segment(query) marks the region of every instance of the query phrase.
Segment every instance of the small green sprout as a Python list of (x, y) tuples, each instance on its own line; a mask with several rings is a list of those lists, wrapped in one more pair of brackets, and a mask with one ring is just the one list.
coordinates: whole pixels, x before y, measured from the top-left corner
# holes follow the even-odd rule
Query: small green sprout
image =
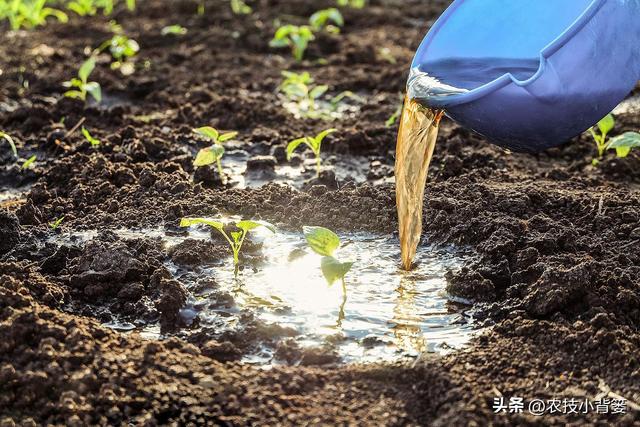
[(65, 217), (66, 216), (62, 216), (49, 223), (49, 225), (52, 230), (56, 230), (61, 224), (63, 221)]
[(26, 170), (32, 167), (37, 158), (37, 156), (35, 155), (33, 155), (27, 159), (22, 165), (22, 169), (25, 170)]
[(234, 14), (240, 15), (244, 15), (249, 14), (252, 12), (252, 8), (246, 4), (243, 0), (230, 0), (230, 5), (232, 10)]
[(14, 157), (18, 158), (18, 154), (16, 146), (14, 141), (12, 137), (8, 134), (2, 131), (0, 131), (0, 138), (6, 140), (9, 145), (11, 150)]
[(89, 132), (84, 126), (82, 126), (81, 131), (86, 140), (91, 144), (91, 146), (95, 148), (101, 144), (101, 141), (93, 137)]
[(612, 114), (608, 114), (607, 116), (597, 123), (597, 125), (589, 129), (590, 133), (595, 140), (598, 152), (598, 157), (592, 160), (593, 166), (597, 165), (604, 155), (606, 150), (615, 149), (618, 158), (623, 158), (629, 155), (632, 149), (640, 147), (640, 133), (636, 132), (627, 132), (623, 134), (607, 140), (608, 133), (615, 127), (615, 120)]
[(403, 106), (402, 102), (399, 105), (391, 116), (386, 120), (385, 125), (388, 128), (392, 127), (400, 116), (402, 112)]
[(289, 102), (285, 107), (293, 114), (298, 117), (321, 118), (329, 118), (330, 114), (318, 106), (316, 101), (324, 95), (328, 89), (328, 85), (313, 85), (314, 81), (308, 72), (296, 73), (283, 70), (282, 74), (284, 78), (279, 90), (283, 93)]
[(128, 75), (132, 74), (134, 70), (133, 65), (127, 60), (138, 54), (140, 47), (136, 40), (132, 39), (125, 35), (121, 25), (117, 24), (114, 20), (111, 23), (112, 30), (114, 34), (112, 38), (104, 42), (96, 49), (96, 53), (98, 53), (108, 49), (113, 59), (110, 67), (115, 70), (120, 69), (124, 75)]
[[(589, 129), (590, 133), (595, 141), (598, 153), (598, 159), (602, 159), (603, 156), (607, 148), (607, 136), (610, 131), (614, 129), (615, 124), (615, 120), (613, 115), (609, 114), (606, 116), (597, 123), (597, 125)], [(599, 130), (599, 133), (595, 132)]]
[(225, 152), (225, 150), (222, 143), (232, 139), (238, 135), (238, 132), (234, 131), (222, 134), (213, 127), (207, 126), (193, 129), (193, 131), (197, 134), (204, 137), (212, 142), (212, 146), (200, 150), (196, 156), (196, 158), (193, 163), (195, 167), (201, 167), (216, 163), (219, 174), (221, 178), (225, 175), (222, 168), (221, 159)]
[(377, 50), (378, 57), (383, 60), (391, 64), (396, 64), (397, 62), (396, 58), (392, 54), (390, 49), (386, 47), (382, 47)]
[(622, 158), (627, 157), (633, 148), (640, 148), (640, 133), (636, 132), (626, 132), (621, 135), (611, 138), (607, 146), (607, 149), (616, 149), (617, 157)]
[(337, 131), (337, 129), (328, 129), (319, 133), (314, 137), (308, 136), (296, 139), (288, 143), (286, 148), (287, 160), (290, 160), (295, 150), (302, 144), (307, 145), (313, 152), (316, 158), (316, 173), (319, 177), (321, 169), (321, 147), (323, 139), (329, 134)]
[(339, 108), (342, 102), (345, 98), (349, 98), (359, 102), (364, 102), (364, 99), (350, 91), (344, 91), (333, 97), (327, 102), (319, 102), (326, 98), (326, 94), (329, 88), (327, 85), (318, 85), (314, 84), (314, 80), (308, 72), (297, 73), (288, 71), (282, 71), (283, 80), (278, 89), (286, 98), (283, 105), (287, 110), (297, 118), (309, 118), (327, 120), (332, 120), (339, 116)]
[(315, 39), (312, 28), (306, 25), (299, 26), (288, 24), (280, 27), (275, 31), (274, 38), (269, 43), (270, 47), (278, 48), (285, 47), (290, 47), (293, 55), (297, 62), (301, 62), (303, 58), (310, 41)]
[(260, 227), (263, 227), (275, 234), (276, 228), (271, 224), (265, 221), (247, 220), (241, 220), (232, 224), (240, 231), (235, 231), (228, 233), (225, 230), (225, 223), (219, 220), (207, 218), (182, 218), (180, 222), (180, 227), (189, 227), (195, 225), (202, 224), (207, 225), (219, 231), (228, 243), (231, 249), (233, 254), (234, 274), (237, 276), (239, 268), (239, 257), (245, 238), (250, 231)]
[(361, 9), (365, 7), (366, 5), (366, 0), (337, 0), (337, 2), (338, 6), (343, 7), (347, 7), (347, 6), (352, 8)]
[(15, 30), (22, 28), (31, 29), (46, 24), (47, 18), (52, 17), (63, 23), (68, 22), (68, 16), (60, 10), (46, 6), (48, 0), (2, 0), (0, 3), (0, 18), (6, 18), (9, 22), (12, 29)]
[(95, 0), (74, 0), (67, 3), (67, 8), (71, 10), (77, 14), (81, 16), (87, 16), (85, 15), (94, 16), (97, 12), (97, 6)]
[(97, 82), (88, 82), (88, 78), (95, 68), (96, 60), (94, 56), (92, 56), (83, 63), (78, 72), (78, 77), (63, 83), (64, 87), (75, 88), (64, 93), (64, 97), (79, 99), (86, 102), (87, 93), (90, 94), (98, 103), (102, 100), (101, 87)]
[(341, 244), (339, 237), (332, 231), (324, 227), (304, 226), (303, 231), (306, 240), (312, 250), (322, 256), (321, 263), (321, 271), (330, 286), (337, 280), (342, 280), (343, 293), (346, 298), (346, 284), (344, 278), (353, 265), (353, 262), (342, 262), (335, 258), (334, 254)]
[(161, 35), (165, 36), (170, 35), (180, 35), (178, 36), (184, 35), (188, 32), (187, 28), (177, 24), (172, 25), (163, 27), (161, 31)]
[[(314, 31), (320, 31), (324, 29), (329, 32), (337, 35), (340, 31), (340, 27), (344, 26), (344, 18), (338, 9), (334, 8), (330, 8), (326, 9), (320, 10), (312, 14), (309, 20), (311, 27)], [(333, 21), (333, 25), (329, 23)]]

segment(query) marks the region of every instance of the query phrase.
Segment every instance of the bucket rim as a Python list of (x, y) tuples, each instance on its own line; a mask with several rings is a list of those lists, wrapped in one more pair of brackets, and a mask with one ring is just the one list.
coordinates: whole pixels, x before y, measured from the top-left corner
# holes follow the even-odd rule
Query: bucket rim
[[(512, 83), (523, 88), (533, 83), (542, 76), (547, 68), (549, 58), (564, 46), (587, 25), (601, 8), (608, 0), (592, 0), (590, 4), (578, 18), (559, 35), (540, 51), (538, 69), (531, 77), (521, 80), (517, 78), (511, 73), (507, 73), (487, 83), (462, 94), (448, 96), (444, 98), (435, 98), (428, 103), (433, 107), (445, 107), (458, 105), (471, 102), (488, 95)], [(421, 43), (411, 64), (411, 69), (420, 66), (416, 62), (418, 53), (427, 48), (437, 35), (439, 31), (449, 19), (466, 0), (455, 0), (436, 21)]]

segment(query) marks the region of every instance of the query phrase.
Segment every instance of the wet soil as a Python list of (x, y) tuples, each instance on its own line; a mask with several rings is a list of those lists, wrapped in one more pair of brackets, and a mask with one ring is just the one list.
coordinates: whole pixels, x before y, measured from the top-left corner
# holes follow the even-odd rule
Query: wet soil
[[(287, 53), (268, 48), (277, 16), (305, 16), (333, 2), (304, 0), (255, 0), (253, 16), (235, 16), (223, 5), (207, 1), (207, 14), (198, 17), (195, 1), (146, 0), (135, 15), (119, 9), (114, 17), (141, 46), (134, 75), (125, 77), (110, 69), (103, 58), (91, 78), (102, 84), (106, 100), (97, 106), (63, 98), (61, 83), (74, 75), (88, 47), (95, 47), (110, 36), (107, 17), (73, 18), (68, 25), (52, 24), (32, 32), (8, 32), (3, 23), (0, 53), (0, 129), (14, 136), (22, 159), (38, 155), (33, 169), (22, 170), (6, 145), (0, 145), (0, 187), (9, 190), (0, 217), (0, 425), (241, 424), (508, 425), (640, 425), (640, 158), (637, 152), (622, 160), (610, 153), (596, 168), (590, 163), (595, 149), (586, 135), (538, 155), (507, 153), (445, 119), (430, 170), (425, 200), (424, 237), (431, 244), (452, 244), (471, 249), (475, 255), (463, 268), (448, 273), (449, 293), (473, 301), (479, 325), (490, 326), (463, 349), (444, 356), (426, 354), (409, 364), (341, 365), (330, 348), (300, 349), (291, 340), (291, 331), (247, 317), (239, 333), (213, 340), (206, 330), (180, 338), (190, 326), (180, 313), (189, 295), (163, 264), (164, 259), (191, 266), (219, 260), (225, 250), (221, 240), (188, 240), (168, 253), (154, 236), (123, 238), (115, 229), (154, 227), (176, 234), (180, 216), (231, 214), (268, 220), (291, 232), (303, 225), (323, 225), (339, 232), (364, 231), (391, 236), (397, 228), (391, 175), (397, 127), (385, 127), (385, 120), (396, 110), (414, 49), (448, 1), (375, 1), (365, 10), (344, 10), (346, 24), (341, 36), (323, 35), (311, 44), (306, 62), (295, 64)], [(269, 175), (275, 166), (287, 166), (282, 150), (288, 140), (332, 126), (340, 130), (326, 139), (326, 155), (368, 166), (366, 176), (341, 172), (330, 160), (319, 180), (304, 174), (291, 185), (272, 183), (256, 188), (231, 188), (209, 171), (194, 183), (192, 157), (204, 144), (190, 130), (204, 124), (238, 132), (240, 157), (250, 159), (251, 169)], [(347, 89), (364, 97), (358, 113), (331, 122), (294, 119), (282, 106), (277, 91), (282, 69), (307, 70), (334, 95)], [(627, 414), (493, 414), (492, 399), (500, 395), (527, 399), (623, 397), (629, 400)], [(252, 344), (269, 339), (288, 365), (261, 368), (237, 361)], [(100, 325), (121, 318), (135, 327), (158, 321), (169, 338), (158, 340)], [(615, 134), (639, 128), (640, 114), (632, 109), (618, 116)], [(98, 230), (91, 242), (59, 239), (64, 232)], [(79, 121), (104, 143), (93, 149), (74, 128)], [(160, 36), (163, 26), (179, 23), (190, 30), (183, 36)], [(262, 256), (257, 246), (242, 260), (248, 267)], [(383, 46), (394, 56), (395, 64), (378, 50)], [(54, 231), (48, 223), (65, 216)], [(218, 284), (204, 281), (203, 291)], [(296, 161), (307, 165), (304, 154)]]

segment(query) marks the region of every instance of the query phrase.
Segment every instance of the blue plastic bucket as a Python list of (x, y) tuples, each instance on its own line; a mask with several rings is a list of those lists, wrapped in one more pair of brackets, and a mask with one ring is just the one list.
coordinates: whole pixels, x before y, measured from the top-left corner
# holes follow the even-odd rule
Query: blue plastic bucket
[(537, 151), (558, 145), (583, 132), (607, 114), (630, 93), (640, 77), (640, 0), (455, 0), (434, 25), (421, 44), (411, 67), (438, 79), (443, 84), (466, 90), (444, 96), (435, 95), (419, 100), (430, 107), (444, 109), (447, 115), (462, 125), (474, 130), (498, 145), (518, 151)]

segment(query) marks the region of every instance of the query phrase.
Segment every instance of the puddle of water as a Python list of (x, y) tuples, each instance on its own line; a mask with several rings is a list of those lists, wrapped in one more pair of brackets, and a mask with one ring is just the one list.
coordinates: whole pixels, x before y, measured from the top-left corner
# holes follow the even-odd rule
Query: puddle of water
[[(256, 233), (256, 239), (262, 242), (264, 261), (252, 268), (247, 266), (235, 280), (230, 255), (223, 265), (197, 267), (192, 269), (174, 265), (170, 260), (166, 262), (167, 267), (188, 290), (194, 293), (182, 313), (188, 324), (197, 315), (201, 326), (210, 326), (219, 334), (233, 330), (240, 323), (242, 315), (251, 312), (260, 320), (296, 330), (298, 334), (294, 339), (302, 346), (321, 346), (331, 341), (345, 362), (389, 361), (415, 357), (424, 352), (446, 352), (463, 346), (472, 336), (472, 317), (467, 302), (451, 298), (446, 294), (444, 274), (447, 270), (459, 268), (464, 258), (452, 251), (423, 246), (418, 249), (420, 264), (410, 273), (400, 271), (397, 239), (365, 233), (343, 234), (339, 258), (356, 262), (346, 277), (347, 297), (345, 301), (340, 284), (328, 287), (320, 271), (320, 257), (308, 249), (301, 233), (280, 232), (275, 235)], [(208, 229), (194, 229), (184, 236), (170, 236), (160, 229), (141, 230), (114, 230), (122, 239), (145, 238), (161, 238), (168, 248), (189, 238), (210, 239)], [(244, 359), (249, 362), (264, 364), (278, 363), (273, 357), (274, 349), (263, 347)], [(89, 241), (98, 234), (94, 231), (57, 235), (56, 241)], [(196, 294), (198, 279), (213, 277), (219, 286), (208, 295)], [(234, 297), (235, 305), (229, 308), (215, 304), (215, 296), (227, 292)], [(158, 325), (151, 325), (141, 331), (145, 337), (158, 338), (160, 333)], [(124, 332), (131, 329), (131, 323), (120, 322), (104, 325)]]
[(20, 200), (24, 194), (28, 192), (31, 186), (15, 188), (6, 188), (0, 189), (0, 204), (6, 204), (15, 201)]
[[(274, 173), (247, 170), (246, 163), (250, 156), (245, 150), (229, 150), (223, 159), (223, 167), (233, 187), (242, 189), (247, 188), (258, 188), (269, 183), (287, 184), (297, 188), (303, 187), (305, 181), (316, 176), (315, 159), (308, 158), (298, 165), (288, 164), (276, 165)], [(370, 169), (370, 161), (368, 157), (360, 156), (329, 156), (323, 158), (323, 168), (332, 170), (339, 181), (352, 180), (357, 183), (367, 182)], [(393, 176), (372, 182), (372, 183), (393, 182)]]

